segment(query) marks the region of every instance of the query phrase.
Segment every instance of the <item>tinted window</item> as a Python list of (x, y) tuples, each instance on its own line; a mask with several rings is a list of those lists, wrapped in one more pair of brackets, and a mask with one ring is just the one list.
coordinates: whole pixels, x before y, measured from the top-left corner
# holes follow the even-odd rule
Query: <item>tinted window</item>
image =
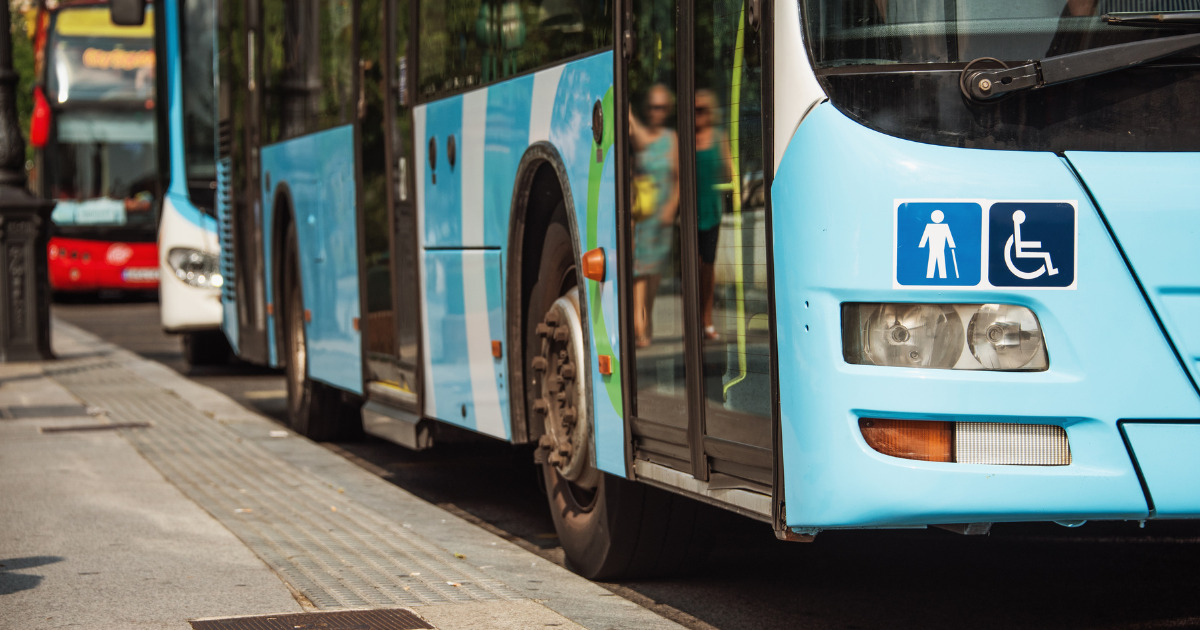
[(180, 35), (181, 39), (182, 99), (185, 166), (193, 203), (206, 208), (212, 208), (216, 174), (216, 131), (215, 126), (216, 110), (214, 72), (214, 58), (216, 7), (212, 0), (187, 0), (184, 5)]
[(1053, 151), (1193, 151), (1200, 146), (1200, 71), (1200, 52), (1195, 48), (1160, 61), (1038, 89), (1018, 92), (984, 104), (964, 100), (959, 82), (963, 69), (973, 60), (992, 68), (1001, 62), (1011, 66), (1074, 52), (1190, 32), (1172, 28), (1138, 28), (1108, 25), (1100, 17), (1109, 12), (1200, 10), (1200, 0), (948, 0), (944, 2), (917, 2), (913, 0), (802, 0), (804, 27), (817, 74), (832, 103), (845, 114), (867, 126), (898, 137), (942, 145), (974, 148)]
[(350, 0), (319, 0), (320, 17), (319, 40), (320, 96), (318, 114), (318, 127), (324, 129), (352, 122), (357, 100), (354, 90), (355, 76), (353, 58), (354, 31), (352, 6)]
[(144, 226), (152, 230), (156, 225), (153, 204), (156, 176), (154, 141), (154, 118), (143, 113), (72, 113), (61, 114), (56, 120), (57, 134), (51, 149), (57, 159), (45, 161), (49, 196), (58, 202), (53, 210), (52, 219), (57, 226)]
[(584, 0), (524, 0), (516, 1), (472, 0), (423, 0), (420, 6), (420, 90), (426, 97), (449, 93), (500, 80), (612, 45), (612, 1), (592, 2)]

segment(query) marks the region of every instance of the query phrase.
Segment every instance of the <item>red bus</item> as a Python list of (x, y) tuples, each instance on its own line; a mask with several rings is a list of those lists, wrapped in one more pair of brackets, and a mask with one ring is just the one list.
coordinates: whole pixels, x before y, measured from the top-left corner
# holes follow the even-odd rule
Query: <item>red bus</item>
[(81, 0), (45, 1), (39, 8), (34, 32), (38, 82), (34, 89), (34, 108), (30, 137), (36, 153), (33, 187), (43, 197), (56, 201), (48, 253), (51, 288), (54, 292), (156, 291), (158, 287), (157, 234), (158, 185), (155, 152), (154, 87), (155, 64), (152, 20), (140, 28), (113, 25), (107, 2)]

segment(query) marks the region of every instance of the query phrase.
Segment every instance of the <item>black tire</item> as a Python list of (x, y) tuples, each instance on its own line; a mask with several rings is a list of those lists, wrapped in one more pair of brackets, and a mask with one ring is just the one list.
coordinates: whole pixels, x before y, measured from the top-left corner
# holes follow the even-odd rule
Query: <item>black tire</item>
[[(612, 475), (595, 473), (584, 486), (567, 479), (552, 461), (544, 461), (541, 472), (552, 517), (569, 569), (589, 579), (606, 580), (667, 575), (681, 570), (701, 559), (707, 547), (709, 518), (705, 518), (704, 507), (694, 501)], [(542, 430), (548, 415), (537, 408), (537, 401), (545, 396), (542, 373), (532, 365), (535, 358), (543, 356), (543, 337), (537, 329), (556, 300), (573, 290), (578, 283), (573, 249), (564, 209), (560, 203), (546, 233), (537, 282), (532, 293), (526, 325), (526, 392), (530, 425)], [(579, 376), (576, 387), (586, 387), (586, 379)]]
[(283, 326), (289, 424), (296, 433), (317, 441), (328, 441), (356, 438), (361, 431), (361, 418), (351, 417), (352, 406), (344, 403), (338, 390), (308, 378), (308, 359), (302, 287), (300, 280), (298, 256), (298, 242), (294, 224), (289, 224), (286, 240), (282, 278), (284, 310)]
[(221, 330), (207, 330), (205, 331), (190, 331), (182, 334), (182, 350), (185, 361), (191, 367), (226, 365), (231, 361), (232, 351), (227, 339)]

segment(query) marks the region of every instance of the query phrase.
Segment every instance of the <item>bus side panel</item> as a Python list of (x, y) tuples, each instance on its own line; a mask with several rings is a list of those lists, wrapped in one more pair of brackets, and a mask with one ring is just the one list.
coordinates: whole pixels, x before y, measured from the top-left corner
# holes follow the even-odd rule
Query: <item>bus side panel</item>
[[(548, 137), (561, 156), (570, 186), (579, 238), (579, 253), (602, 247), (606, 254), (605, 282), (585, 281), (584, 296), (587, 306), (587, 330), (589, 338), (593, 421), (597, 468), (616, 475), (625, 476), (625, 438), (619, 347), (618, 258), (616, 220), (613, 84), (613, 58), (610, 52), (569, 63), (560, 73)], [(594, 139), (592, 113), (597, 104), (601, 105), (603, 130), (599, 144)], [(612, 374), (603, 376), (598, 370), (598, 356), (611, 357)]]
[(493, 250), (434, 250), (424, 252), (425, 286), (425, 306), (429, 328), (425, 371), (435, 391), (431, 404), (427, 402), (426, 414), (443, 421), (504, 439), (511, 438), (508, 417), (507, 371), (505, 358), (493, 356), (493, 341), (503, 340), (503, 320), (501, 252)]
[[(424, 228), (422, 232), (422, 246), (426, 248), (459, 248), (463, 246), (464, 213), (463, 162), (464, 145), (469, 144), (463, 136), (464, 95), (428, 104), (424, 109), (425, 119), (425, 134), (416, 136), (416, 144), (420, 147), (417, 163), (422, 172), (418, 178), (423, 184), (423, 195), (418, 199), (424, 220)], [(486, 90), (469, 94), (473, 105), (481, 98), (486, 99)]]
[[(611, 376), (601, 376), (592, 360), (593, 391), (601, 392), (594, 404), (597, 419), (598, 457), (602, 469), (624, 476), (624, 436), (617, 341), (618, 323), (613, 150), (612, 53), (605, 53), (421, 106), (414, 109), (419, 217), (423, 251), (422, 260), (426, 415), (500, 437), (509, 437), (506, 359), (492, 356), (491, 341), (505, 341), (503, 271), (517, 168), (529, 146), (550, 142), (563, 160), (580, 239), (579, 252), (599, 246), (611, 252), (606, 283), (589, 283), (584, 295), (589, 307), (592, 355), (611, 355), (617, 368)], [(605, 132), (600, 145), (592, 141), (592, 110), (598, 101), (605, 107)], [(483, 273), (471, 270), (474, 258), (483, 260)], [(486, 330), (490, 338), (471, 339)], [(511, 351), (502, 343), (502, 354)]]
[[(262, 148), (261, 154), (265, 204), (263, 226), (274, 226), (279, 193), (286, 188), (291, 203), (298, 239), (301, 282), (305, 309), (312, 314), (306, 326), (309, 377), (357, 394), (363, 391), (360, 332), (355, 327), (360, 314), (354, 173), (353, 126), (343, 126)], [(282, 315), (279, 304), (268, 326), (269, 339), (275, 339), (275, 324)], [(267, 273), (267, 295), (275, 295), (275, 274)], [(273, 261), (272, 240), (267, 239), (264, 260)]]
[[(855, 124), (830, 105), (819, 105), (802, 123), (786, 152), (773, 186), (775, 256), (782, 436), (788, 525), (795, 527), (888, 526), (1019, 520), (1137, 519), (1148, 517), (1148, 504), (1117, 423), (1125, 418), (1184, 419), (1200, 418), (1200, 402), (1082, 185), (1060, 158), (1052, 153), (968, 150), (902, 141)], [(894, 286), (895, 199), (1069, 200), (1078, 204), (1076, 288), (1071, 290), (908, 288)], [(843, 357), (841, 308), (847, 302), (1013, 304), (1031, 309), (1039, 318), (1050, 368), (1040, 372), (963, 371), (849, 364)], [(857, 423), (862, 417), (961, 422), (1007, 422), (1061, 425), (1070, 443), (1069, 465), (1033, 466), (938, 463), (888, 457), (867, 446)], [(960, 264), (987, 244), (956, 242)]]
[[(530, 134), (534, 97), (535, 75), (526, 76), (491, 86), (486, 91), (486, 147), (483, 159), (483, 216), (477, 221), (483, 232), (482, 241), (487, 247), (507, 247), (514, 188), (521, 159), (526, 149), (532, 142)], [(469, 212), (469, 206), (464, 205), (464, 213)]]
[[(419, 216), (421, 220), (425, 337), (425, 414), (444, 421), (505, 439), (509, 438), (507, 375), (503, 342), (499, 359), (493, 356), (493, 341), (504, 341), (503, 311), (502, 256), (498, 243), (491, 242), (486, 227), (492, 215), (507, 218), (509, 201), (498, 207), (496, 196), (503, 193), (503, 185), (497, 187), (486, 168), (497, 163), (488, 154), (508, 148), (502, 135), (494, 145), (485, 141), (493, 108), (503, 107), (503, 100), (491, 100), (487, 88), (430, 104), (416, 111)], [(510, 199), (513, 183), (506, 183)]]

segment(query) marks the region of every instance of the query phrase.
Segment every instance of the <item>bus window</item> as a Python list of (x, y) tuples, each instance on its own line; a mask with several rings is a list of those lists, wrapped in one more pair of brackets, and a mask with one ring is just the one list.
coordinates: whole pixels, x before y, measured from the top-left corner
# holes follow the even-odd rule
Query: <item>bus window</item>
[(1134, 2), (1130, 0), (1069, 0), (1005, 2), (975, 0), (935, 3), (894, 0), (805, 0), (802, 5), (806, 38), (811, 44), (815, 72), (834, 106), (862, 124), (891, 135), (920, 142), (964, 148), (1043, 151), (1193, 151), (1200, 136), (1198, 126), (1179, 123), (1180, 104), (1195, 94), (1197, 79), (1192, 68), (1200, 55), (1195, 48), (1171, 56), (1172, 63), (1145, 64), (1134, 71), (1011, 94), (978, 111), (959, 105), (958, 70), (966, 63), (994, 59), (1010, 65), (1109, 46), (1194, 32), (1194, 27), (1131, 28), (1106, 24), (1100, 17), (1109, 12), (1196, 10), (1197, 2)]
[(656, 2), (633, 2), (634, 52), (628, 74), (630, 146), (633, 167), (634, 199), (641, 209), (632, 214), (633, 276), (632, 290), (638, 418), (685, 431), (688, 424), (685, 347), (684, 298), (679, 225), (679, 132), (676, 121), (675, 11), (673, 5)]
[(106, 7), (65, 8), (55, 14), (47, 42), (46, 82), (49, 99), (59, 104), (84, 101), (145, 101), (154, 99), (154, 60), (152, 23), (149, 19), (143, 27), (121, 27), (113, 25)]
[(183, 116), (182, 121), (184, 138), (183, 147), (186, 173), (191, 201), (208, 213), (214, 212), (216, 179), (216, 109), (214, 83), (214, 32), (216, 20), (216, 7), (214, 3), (192, 1), (185, 5), (180, 31), (181, 47), (187, 52), (183, 55), (181, 88), (183, 95), (181, 101)]
[(761, 66), (757, 31), (748, 27), (741, 0), (703, 0), (696, 6), (695, 87), (695, 170), (699, 271), (699, 326), (702, 336), (705, 399), (707, 404), (706, 435), (770, 449), (771, 375), (766, 239), (766, 210), (763, 183), (763, 151), (761, 117)]
[(540, 68), (611, 45), (612, 37), (612, 2), (578, 2), (567, 0), (425, 0), (420, 3), (421, 19), (420, 89), (424, 95), (433, 96), (465, 90)]
[(156, 171), (153, 138), (153, 119), (143, 114), (120, 114), (89, 112), (83, 115), (61, 114), (56, 121), (57, 137), (51, 149), (58, 158), (45, 163), (49, 196), (58, 202), (52, 214), (52, 220), (58, 228), (90, 226), (95, 227), (138, 226), (153, 230), (156, 222), (152, 209), (156, 179)]

